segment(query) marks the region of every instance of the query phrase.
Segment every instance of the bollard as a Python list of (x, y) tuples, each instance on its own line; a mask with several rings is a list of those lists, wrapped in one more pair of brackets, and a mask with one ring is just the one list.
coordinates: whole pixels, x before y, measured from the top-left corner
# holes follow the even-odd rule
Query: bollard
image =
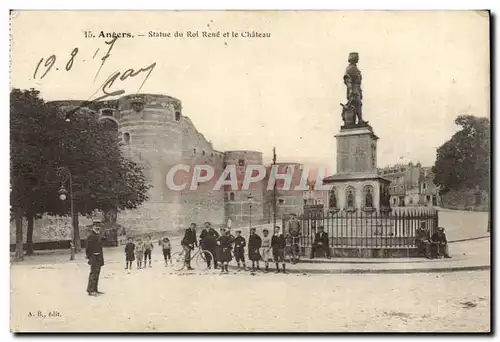
[(70, 242), (70, 260), (74, 260), (75, 258), (75, 247), (73, 242)]

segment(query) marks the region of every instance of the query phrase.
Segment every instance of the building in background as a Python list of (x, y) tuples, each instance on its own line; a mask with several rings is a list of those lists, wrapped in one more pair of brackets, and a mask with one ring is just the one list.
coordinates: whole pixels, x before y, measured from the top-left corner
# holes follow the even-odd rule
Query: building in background
[(398, 164), (378, 169), (378, 174), (392, 181), (391, 182), (389, 189), (391, 207), (411, 206), (438, 206), (440, 202), (439, 195), (439, 189), (434, 182), (434, 175), (430, 167), (423, 167), (418, 161), (415, 165), (411, 162), (407, 164)]

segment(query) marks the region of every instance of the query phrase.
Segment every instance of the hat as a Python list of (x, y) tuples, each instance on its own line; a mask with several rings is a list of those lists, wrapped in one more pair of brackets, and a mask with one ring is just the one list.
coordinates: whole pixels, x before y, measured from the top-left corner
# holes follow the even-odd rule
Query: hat
[(445, 230), (444, 227), (438, 227), (439, 232), (440, 231), (444, 231)]
[(241, 233), (243, 231), (240, 229), (236, 229), (235, 232), (237, 232)]
[(269, 232), (269, 231), (266, 227), (265, 229), (264, 227), (263, 232)]

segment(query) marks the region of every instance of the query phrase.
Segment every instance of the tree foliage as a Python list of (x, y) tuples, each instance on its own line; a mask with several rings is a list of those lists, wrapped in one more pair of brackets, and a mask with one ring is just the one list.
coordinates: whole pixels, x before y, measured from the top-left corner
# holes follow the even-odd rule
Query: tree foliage
[(435, 177), (435, 182), (442, 187), (442, 192), (446, 192), (451, 190), (468, 189), (479, 187), (480, 189), (489, 190), (490, 176), (490, 121), (486, 118), (481, 118), (470, 115), (461, 115), (454, 121), (457, 125), (461, 126), (461, 130), (456, 133), (437, 150), (437, 158), (433, 170)]
[[(38, 91), (13, 89), (11, 93), (10, 135), (11, 197), (11, 215), (14, 219), (16, 214), (26, 216), (29, 222), (38, 216), (47, 213), (53, 215), (70, 215), (70, 190), (69, 178), (63, 185), (63, 180), (57, 170), (62, 167), (68, 169), (71, 175), (74, 207), (74, 220), (79, 214), (92, 214), (96, 209), (104, 212), (136, 208), (147, 199), (147, 192), (150, 186), (146, 181), (141, 167), (132, 161), (125, 158), (119, 146), (118, 132), (114, 126), (104, 121), (99, 120), (98, 114), (92, 111), (83, 109), (76, 111), (68, 121), (62, 108), (55, 104), (43, 102)], [(62, 202), (59, 198), (59, 191), (62, 185), (69, 193), (68, 200)], [(75, 243), (79, 246), (78, 227), (75, 226)], [(32, 229), (28, 233), (28, 243), (32, 237)]]

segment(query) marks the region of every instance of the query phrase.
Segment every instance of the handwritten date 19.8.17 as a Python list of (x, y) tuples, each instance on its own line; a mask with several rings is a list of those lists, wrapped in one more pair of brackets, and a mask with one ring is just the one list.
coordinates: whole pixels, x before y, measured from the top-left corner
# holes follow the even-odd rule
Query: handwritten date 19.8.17
[[(111, 40), (104, 42), (109, 46), (106, 54), (101, 59), (101, 64), (97, 73), (96, 76), (97, 77), (106, 60), (106, 59), (110, 57), (111, 50), (112, 50), (117, 39), (117, 36)], [(45, 67), (45, 72), (41, 75), (40, 79), (43, 79), (49, 72), (53, 67), (57, 59), (55, 55), (52, 55), (46, 59), (43, 67)], [(73, 66), (76, 57), (79, 51), (78, 47), (75, 47), (71, 52), (69, 57), (67, 60), (65, 67), (66, 71), (70, 71)], [(33, 75), (33, 79), (36, 79), (39, 70), (44, 60), (43, 56), (39, 61), (36, 67)], [(93, 59), (95, 58), (100, 49), (98, 48), (95, 52), (92, 58)], [(55, 69), (58, 70), (58, 68)]]

